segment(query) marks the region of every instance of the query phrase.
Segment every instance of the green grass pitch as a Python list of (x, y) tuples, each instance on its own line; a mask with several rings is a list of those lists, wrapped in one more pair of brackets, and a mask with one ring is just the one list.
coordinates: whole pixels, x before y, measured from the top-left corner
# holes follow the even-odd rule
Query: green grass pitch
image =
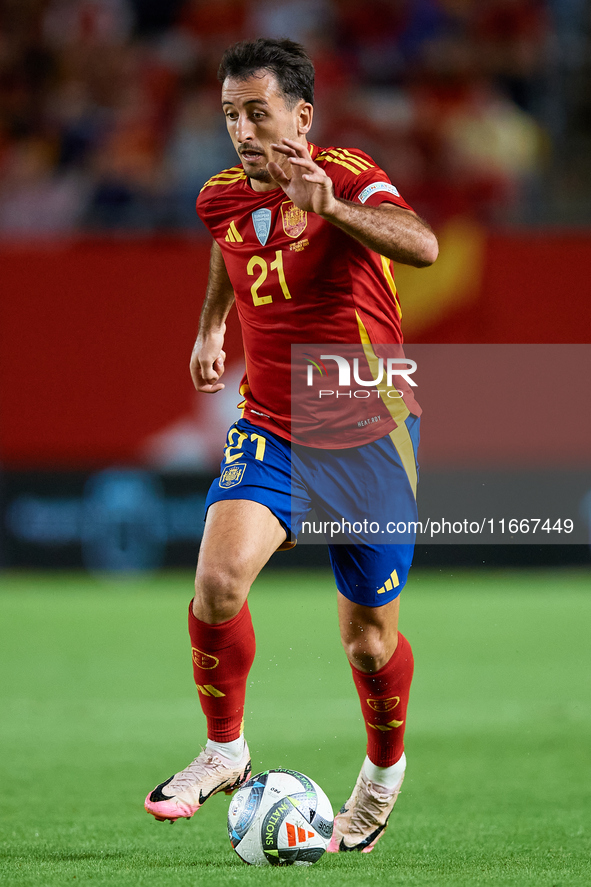
[[(113, 884), (173, 887), (302, 883), (330, 887), (369, 887), (375, 885), (591, 885), (589, 826), (591, 771), (590, 653), (591, 575), (586, 571), (482, 572), (449, 570), (414, 572), (403, 596), (401, 628), (414, 645), (416, 667), (406, 735), (407, 777), (385, 836), (372, 854), (325, 855), (313, 868), (256, 869), (245, 866), (231, 850), (226, 832), (227, 796), (215, 796), (190, 822), (158, 823), (143, 811), (143, 797), (153, 786), (187, 764), (205, 740), (204, 724), (192, 679), (186, 621), (192, 576), (180, 572), (129, 582), (104, 583), (82, 575), (4, 574), (0, 596), (0, 762), (1, 784), (0, 884), (9, 885)], [(247, 696), (246, 725), (255, 770), (284, 765), (303, 771), (322, 784), (336, 810), (347, 797), (364, 755), (364, 729), (350, 672), (338, 640), (335, 595), (331, 576), (324, 572), (269, 572), (259, 578), (250, 596), (258, 647)]]

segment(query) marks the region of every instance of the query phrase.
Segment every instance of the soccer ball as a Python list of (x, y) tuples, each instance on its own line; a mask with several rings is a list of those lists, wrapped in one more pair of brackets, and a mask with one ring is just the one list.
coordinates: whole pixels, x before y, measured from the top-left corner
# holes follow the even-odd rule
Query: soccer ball
[(265, 771), (253, 777), (244, 784), (232, 798), (228, 815), (228, 833), (232, 846), (243, 861), (251, 865), (312, 865), (324, 854), (332, 835), (334, 817), (330, 802), (320, 787), (311, 779), (297, 771), (279, 768)]

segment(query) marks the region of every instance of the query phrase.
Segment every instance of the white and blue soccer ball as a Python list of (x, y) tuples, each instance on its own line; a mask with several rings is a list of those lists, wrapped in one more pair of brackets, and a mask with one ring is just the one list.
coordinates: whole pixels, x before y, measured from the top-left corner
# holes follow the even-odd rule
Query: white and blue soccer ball
[(233, 848), (243, 861), (251, 865), (310, 865), (318, 861), (325, 851), (332, 835), (334, 818), (330, 802), (323, 790), (310, 778), (299, 772), (287, 769), (273, 769), (262, 772), (248, 780), (232, 797), (228, 815), (228, 833)]

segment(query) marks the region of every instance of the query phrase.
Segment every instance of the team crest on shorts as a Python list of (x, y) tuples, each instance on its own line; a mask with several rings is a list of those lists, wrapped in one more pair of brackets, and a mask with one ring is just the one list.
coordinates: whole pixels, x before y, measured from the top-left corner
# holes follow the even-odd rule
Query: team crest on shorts
[(281, 212), (284, 232), (291, 238), (297, 238), (303, 233), (307, 226), (307, 212), (294, 205), (291, 200), (281, 203)]
[(246, 467), (246, 463), (238, 463), (224, 468), (219, 480), (219, 486), (224, 489), (227, 489), (237, 485), (242, 481)]

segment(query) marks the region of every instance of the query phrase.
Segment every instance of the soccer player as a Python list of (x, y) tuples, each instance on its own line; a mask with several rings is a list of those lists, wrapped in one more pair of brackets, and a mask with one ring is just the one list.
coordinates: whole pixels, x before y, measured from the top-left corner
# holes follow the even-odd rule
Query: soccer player
[[(291, 411), (290, 348), (293, 343), (334, 343), (331, 347), (360, 345), (370, 365), (374, 346), (403, 341), (391, 260), (422, 267), (433, 263), (439, 250), (433, 232), (408, 206), (385, 174), (366, 153), (353, 149), (320, 148), (307, 140), (313, 117), (314, 67), (302, 46), (291, 41), (260, 39), (231, 46), (224, 54), (219, 71), (227, 129), (242, 163), (209, 179), (198, 197), (197, 211), (213, 235), (209, 280), (190, 367), (196, 390), (212, 394), (223, 388), (225, 319), (235, 301), (241, 323), (246, 357), (243, 416), (229, 431), (220, 474), (210, 489), (189, 620), (194, 676), (207, 725), (207, 746), (186, 768), (156, 787), (146, 798), (145, 808), (159, 820), (189, 818), (216, 792), (230, 793), (248, 779), (252, 766), (242, 727), (246, 682), (255, 653), (255, 637), (246, 598), (253, 581), (275, 550), (293, 545), (302, 520), (313, 503), (317, 514), (362, 519), (387, 514), (397, 520), (413, 520), (415, 509), (419, 409), (407, 390), (404, 398), (349, 401), (337, 433), (322, 413), (295, 421)], [(367, 728), (367, 753), (351, 795), (337, 817), (329, 851), (371, 851), (384, 830), (404, 778), (403, 738), (413, 662), (410, 644), (398, 630), (399, 597), (411, 564), (412, 544), (378, 544), (352, 541), (328, 546), (337, 586), (340, 630)], [(355, 422), (346, 410), (357, 408)]]

